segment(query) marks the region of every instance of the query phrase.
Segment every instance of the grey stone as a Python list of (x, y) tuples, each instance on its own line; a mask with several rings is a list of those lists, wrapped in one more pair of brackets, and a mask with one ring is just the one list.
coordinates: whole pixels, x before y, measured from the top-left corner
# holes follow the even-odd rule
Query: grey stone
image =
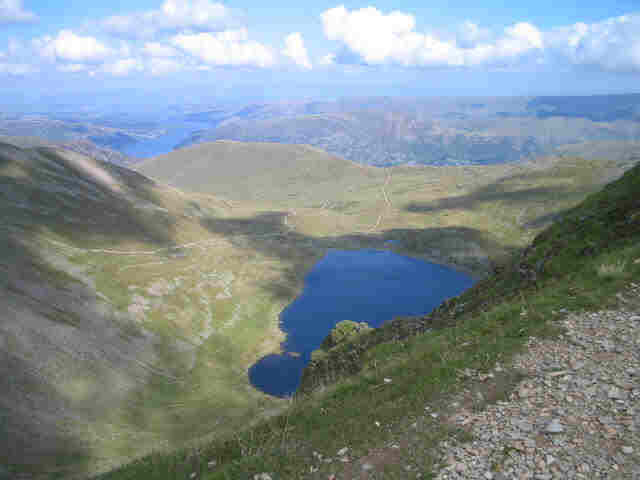
[(546, 426), (544, 431), (547, 433), (561, 433), (565, 430), (563, 426), (558, 419), (554, 419)]
[(618, 387), (613, 386), (609, 389), (608, 393), (608, 397), (611, 399), (624, 399), (627, 397), (626, 396), (625, 392), (621, 391)]

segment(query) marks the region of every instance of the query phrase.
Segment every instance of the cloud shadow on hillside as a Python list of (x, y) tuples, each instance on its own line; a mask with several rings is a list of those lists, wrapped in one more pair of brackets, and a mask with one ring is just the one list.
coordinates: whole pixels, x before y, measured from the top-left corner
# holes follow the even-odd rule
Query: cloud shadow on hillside
[[(410, 202), (404, 206), (404, 210), (411, 213), (433, 214), (448, 210), (477, 210), (488, 204), (503, 203), (525, 207), (548, 204), (550, 202), (558, 202), (565, 203), (572, 200), (578, 201), (592, 191), (588, 186), (576, 188), (570, 184), (571, 178), (560, 175), (553, 177), (546, 172), (533, 172), (528, 174), (518, 174), (510, 176), (477, 189), (466, 195), (448, 197), (428, 202)], [(561, 211), (545, 213), (534, 219), (530, 219), (524, 224), (525, 228), (536, 228), (547, 225), (561, 216), (567, 209)], [(545, 186), (528, 186), (533, 182), (540, 181), (547, 183), (558, 178), (567, 180), (567, 185)]]
[[(79, 308), (93, 313), (104, 311), (94, 291), (54, 267), (33, 242), (42, 232), (58, 234), (79, 246), (95, 247), (125, 241), (138, 241), (159, 245), (171, 245), (175, 228), (175, 220), (160, 208), (151, 180), (137, 173), (110, 164), (96, 163), (121, 188), (111, 189), (52, 149), (21, 149), (11, 145), (0, 144), (0, 215), (3, 221), (0, 227), (0, 300), (3, 313), (0, 317), (0, 400), (4, 406), (0, 411), (0, 465), (10, 469), (11, 478), (57, 472), (60, 478), (89, 473), (88, 463), (96, 452), (82, 435), (65, 431), (66, 421), (95, 422), (113, 409), (103, 404), (113, 384), (113, 373), (107, 368), (95, 368), (82, 352), (70, 352), (70, 345), (60, 343), (59, 332), (68, 330), (67, 341), (81, 328), (89, 337), (100, 335), (81, 323), (83, 318), (73, 312)], [(92, 397), (71, 401), (58, 390), (59, 384), (36, 369), (38, 354), (45, 364), (58, 364), (54, 354), (50, 359), (45, 352), (29, 352), (28, 348), (41, 341), (56, 345), (64, 355), (83, 355), (77, 371), (91, 372), (95, 385), (104, 387), (104, 392), (97, 391), (98, 399)], [(96, 350), (96, 356), (103, 354), (110, 358), (119, 355), (118, 344), (109, 349), (107, 344)], [(23, 325), (26, 314), (43, 324), (42, 330)], [(69, 381), (84, 380), (72, 372), (60, 372)], [(137, 352), (132, 348), (127, 353), (135, 357)], [(7, 473), (0, 467), (0, 479)], [(135, 333), (122, 329), (122, 335)], [(18, 332), (23, 338), (15, 336), (12, 332)], [(104, 328), (117, 328), (114, 324)]]
[(444, 241), (450, 245), (452, 239), (458, 239), (462, 251), (467, 244), (475, 246), (476, 252), (504, 250), (505, 246), (501, 245), (487, 233), (467, 227), (446, 227), (419, 229), (391, 229), (372, 234), (351, 234), (335, 236), (313, 237), (291, 230), (284, 224), (285, 212), (272, 211), (263, 213), (247, 218), (206, 218), (201, 221), (202, 225), (214, 234), (226, 236), (236, 247), (243, 248), (280, 261), (286, 267), (279, 282), (263, 286), (265, 290), (278, 299), (289, 302), (296, 294), (304, 276), (324, 251), (331, 248), (344, 249), (372, 248), (383, 249), (388, 247), (388, 240), (395, 240), (400, 249), (411, 253), (429, 255), (440, 249)]
[(160, 245), (171, 244), (176, 223), (161, 209), (153, 206), (159, 202), (152, 188), (154, 182), (139, 174), (111, 164), (97, 162), (98, 166), (111, 177), (121, 190), (112, 189), (53, 150), (45, 148), (27, 150), (7, 145), (1, 145), (0, 156), (0, 166), (7, 166), (13, 162), (26, 174), (16, 176), (0, 175), (0, 193), (4, 194), (4, 204), (0, 207), (6, 224), (15, 224), (26, 230), (35, 233), (43, 229), (71, 237), (79, 244), (89, 243), (97, 239), (103, 241), (142, 241)]

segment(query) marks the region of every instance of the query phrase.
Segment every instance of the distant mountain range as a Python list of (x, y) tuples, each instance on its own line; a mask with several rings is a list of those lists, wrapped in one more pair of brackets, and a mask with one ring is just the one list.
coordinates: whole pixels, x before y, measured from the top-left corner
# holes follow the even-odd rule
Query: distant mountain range
[(629, 142), (640, 138), (640, 94), (552, 97), (431, 98), (421, 99), (391, 98), (372, 98), (341, 100), (328, 102), (307, 101), (249, 105), (234, 111), (217, 108), (189, 113), (190, 119), (215, 123), (215, 127), (195, 133), (180, 146), (218, 140), (307, 144), (362, 164), (385, 166), (402, 164), (446, 165), (503, 163), (521, 160), (543, 154), (555, 153), (559, 147), (586, 142), (603, 141)]
[(44, 147), (61, 148), (85, 154), (97, 159), (123, 165), (135, 161), (119, 150), (138, 141), (159, 135), (163, 132), (156, 122), (132, 121), (126, 116), (104, 116), (88, 115), (80, 113), (59, 115), (54, 113), (28, 114), (0, 114), (0, 141), (22, 147)]

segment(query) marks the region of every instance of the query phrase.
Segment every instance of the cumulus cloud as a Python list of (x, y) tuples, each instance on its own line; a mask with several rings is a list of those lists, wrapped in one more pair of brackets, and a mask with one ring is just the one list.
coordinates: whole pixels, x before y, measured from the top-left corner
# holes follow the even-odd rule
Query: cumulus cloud
[(285, 39), (285, 47), (282, 52), (285, 56), (290, 58), (297, 65), (305, 69), (311, 69), (312, 65), (309, 59), (307, 50), (305, 46), (302, 36), (299, 32), (295, 32), (288, 35)]
[(553, 55), (571, 63), (575, 65), (584, 65), (612, 71), (640, 71), (640, 14), (634, 14), (615, 17), (594, 24), (577, 23), (570, 26), (553, 29), (546, 34), (545, 38)]
[(149, 61), (148, 70), (152, 75), (157, 76), (173, 73), (180, 71), (184, 69), (184, 65), (178, 61), (170, 58), (154, 58)]
[(88, 67), (84, 64), (72, 63), (74, 64), (65, 64), (57, 66), (57, 70), (61, 72), (70, 73), (74, 73), (86, 71)]
[(36, 67), (28, 64), (16, 63), (4, 63), (0, 62), (0, 74), (10, 75), (15, 76), (21, 76), (29, 74), (37, 71)]
[[(329, 39), (341, 42), (346, 49), (360, 57), (365, 64), (397, 64), (405, 66), (450, 66), (457, 67), (497, 63), (501, 64), (514, 62), (532, 52), (543, 49), (543, 34), (534, 26), (523, 21), (505, 29), (504, 33), (493, 42), (487, 42), (490, 36), (489, 32), (470, 22), (463, 24), (460, 36), (465, 37), (460, 40), (441, 38), (435, 34), (415, 32), (415, 18), (411, 15), (397, 11), (386, 14), (372, 7), (349, 11), (343, 5), (324, 12), (321, 16), (325, 34)], [(342, 55), (337, 59), (349, 57)]]
[(215, 34), (210, 33), (184, 34), (175, 35), (171, 39), (171, 44), (210, 65), (223, 66), (246, 66), (269, 67), (275, 64), (274, 54), (267, 46), (248, 39), (248, 33), (246, 29), (229, 30)]
[(482, 27), (471, 21), (467, 20), (458, 27), (456, 34), (456, 44), (462, 48), (471, 48), (481, 43), (485, 43), (490, 42), (492, 38), (492, 34), (490, 30)]
[(126, 58), (103, 64), (100, 68), (91, 72), (94, 74), (99, 72), (108, 74), (114, 76), (125, 76), (137, 71), (141, 71), (145, 68), (140, 60), (132, 58)]
[(148, 42), (144, 44), (143, 51), (147, 55), (153, 57), (165, 57), (163, 58), (171, 57), (175, 57), (179, 55), (179, 52), (173, 47), (156, 42)]
[(5, 23), (12, 23), (31, 22), (36, 21), (37, 17), (33, 12), (23, 9), (22, 0), (0, 0), (0, 24)]
[(115, 54), (114, 50), (106, 46), (95, 38), (90, 36), (84, 36), (76, 35), (72, 30), (61, 30), (56, 37), (46, 36), (34, 40), (34, 45), (41, 55), (52, 61), (68, 61), (77, 63), (82, 62), (95, 62), (100, 61)]
[(334, 53), (330, 53), (326, 55), (325, 55), (320, 59), (318, 63), (322, 66), (328, 66), (335, 65), (336, 63), (336, 56)]
[(451, 38), (431, 33), (420, 33), (415, 30), (415, 18), (411, 15), (396, 11), (386, 14), (372, 7), (351, 11), (342, 6), (326, 10), (321, 17), (326, 38), (342, 43), (338, 53), (324, 58), (319, 64), (343, 63), (394, 64), (409, 66), (433, 66), (470, 67), (486, 65), (513, 65), (530, 60), (539, 63), (586, 66), (609, 71), (640, 71), (640, 14), (625, 15), (590, 24), (580, 23), (542, 31), (529, 22), (519, 22), (507, 27), (501, 32), (492, 32), (470, 21), (464, 22)]
[(228, 25), (231, 19), (231, 11), (221, 3), (215, 3), (208, 0), (165, 0), (159, 9), (125, 15), (112, 16), (102, 21), (102, 26), (110, 33), (129, 36), (151, 36), (160, 31), (173, 31), (183, 29), (191, 29), (203, 31), (217, 31)]

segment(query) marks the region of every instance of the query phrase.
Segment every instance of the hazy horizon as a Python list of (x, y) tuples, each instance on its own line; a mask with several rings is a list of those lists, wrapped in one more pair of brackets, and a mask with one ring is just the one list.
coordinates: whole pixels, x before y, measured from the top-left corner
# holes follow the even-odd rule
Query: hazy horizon
[(232, 4), (210, 0), (135, 0), (125, 5), (119, 2), (67, 0), (63, 8), (41, 0), (0, 0), (0, 99), (7, 110), (53, 111), (58, 103), (81, 107), (100, 105), (134, 111), (176, 103), (203, 102), (269, 102), (294, 99), (325, 99), (361, 96), (512, 96), (613, 94), (635, 92), (640, 76), (640, 11), (633, 1), (621, 1), (612, 6), (589, 0), (576, 9), (572, 2), (543, 0), (527, 5), (504, 5), (492, 0), (480, 6), (470, 1), (458, 2), (455, 7), (439, 0), (426, 5), (414, 0), (362, 2), (331, 2), (324, 0), (303, 3), (280, 0), (268, 5), (248, 0)]

